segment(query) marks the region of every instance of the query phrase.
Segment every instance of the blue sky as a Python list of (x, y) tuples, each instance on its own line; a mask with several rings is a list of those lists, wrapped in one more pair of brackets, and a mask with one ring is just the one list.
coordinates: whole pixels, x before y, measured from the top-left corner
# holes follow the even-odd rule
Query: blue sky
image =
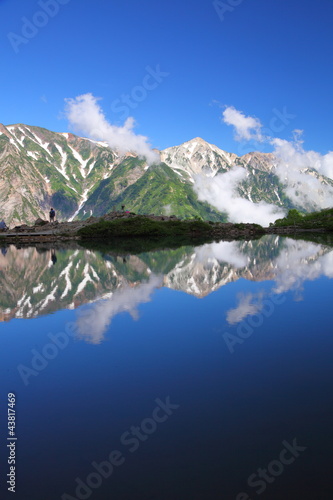
[[(333, 50), (332, 24), (333, 18), (333, 0), (310, 1), (306, 0), (226, 0), (216, 9), (212, 1), (195, 0), (190, 3), (171, 1), (162, 3), (154, 1), (56, 0), (0, 0), (1, 28), (1, 60), (3, 71), (0, 98), (0, 122), (5, 124), (24, 123), (64, 132), (69, 130), (68, 120), (63, 115), (64, 99), (90, 93), (102, 99), (99, 103), (111, 124), (122, 125), (126, 116), (133, 116), (137, 123), (135, 131), (148, 137), (154, 147), (162, 149), (199, 136), (225, 150), (237, 152), (232, 129), (221, 121), (223, 106), (233, 106), (247, 115), (257, 117), (266, 128), (271, 129), (273, 122), (279, 130), (273, 130), (273, 135), (290, 140), (293, 129), (304, 129), (304, 147), (323, 153), (332, 150), (333, 108), (333, 71), (331, 57)], [(286, 123), (278, 122), (275, 117), (284, 110), (287, 114)], [(155, 80), (147, 75), (159, 67), (161, 75)], [(24, 17), (32, 23), (28, 39)], [(55, 15), (41, 14), (43, 9), (56, 9)], [(123, 103), (125, 93), (130, 96), (130, 104)]]

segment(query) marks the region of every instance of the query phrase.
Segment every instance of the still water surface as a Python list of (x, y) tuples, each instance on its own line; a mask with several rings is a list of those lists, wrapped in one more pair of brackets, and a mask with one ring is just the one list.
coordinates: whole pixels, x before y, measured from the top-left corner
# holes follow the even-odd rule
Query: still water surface
[[(332, 499), (333, 341), (332, 333), (333, 251), (329, 246), (274, 236), (266, 236), (260, 240), (224, 242), (132, 255), (116, 252), (88, 251), (80, 247), (53, 249), (8, 247), (0, 253), (1, 441), (0, 498), (22, 500), (165, 500)], [(7, 393), (16, 395), (16, 494), (8, 492)]]

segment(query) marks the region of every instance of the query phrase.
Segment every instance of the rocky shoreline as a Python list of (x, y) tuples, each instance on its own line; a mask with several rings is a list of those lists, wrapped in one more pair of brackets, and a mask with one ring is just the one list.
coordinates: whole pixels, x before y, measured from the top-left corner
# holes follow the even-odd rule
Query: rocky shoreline
[[(82, 237), (77, 233), (80, 229), (85, 228), (102, 221), (117, 221), (123, 219), (134, 219), (139, 217), (160, 222), (167, 221), (178, 221), (184, 224), (185, 231), (188, 222), (193, 222), (193, 220), (182, 220), (174, 216), (159, 216), (152, 214), (142, 216), (133, 213), (119, 212), (111, 212), (101, 217), (94, 217), (81, 221), (68, 221), (60, 222), (56, 221), (52, 223), (38, 218), (32, 226), (24, 224), (0, 233), (0, 237), (7, 242), (40, 242), (47, 241), (51, 242), (58, 241), (78, 240)], [(273, 227), (264, 228), (256, 224), (250, 224), (246, 223), (242, 224), (211, 222), (207, 222), (210, 227), (209, 235), (214, 238), (234, 239), (240, 237), (256, 237), (266, 234), (292, 234), (304, 232), (326, 232), (321, 229), (306, 229), (295, 226)]]

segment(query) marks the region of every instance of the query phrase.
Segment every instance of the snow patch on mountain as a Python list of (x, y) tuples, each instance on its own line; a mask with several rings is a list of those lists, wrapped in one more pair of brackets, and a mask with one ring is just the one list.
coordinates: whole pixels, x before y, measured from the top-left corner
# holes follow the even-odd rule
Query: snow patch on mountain
[(27, 127), (30, 132), (35, 138), (37, 142), (37, 144), (41, 146), (47, 153), (50, 156), (52, 156), (48, 148), (50, 144), (50, 143), (45, 142), (45, 143), (30, 129)]
[(70, 262), (63, 271), (59, 274), (59, 278), (61, 278), (63, 275), (65, 278), (66, 286), (60, 298), (63, 299), (69, 292), (72, 288), (72, 284), (70, 278), (70, 272), (72, 265), (73, 267), (73, 262)]
[(87, 262), (86, 264), (83, 271), (84, 278), (80, 283), (77, 288), (76, 293), (73, 295), (75, 296), (81, 293), (82, 289), (83, 291), (85, 287), (88, 282), (93, 282), (93, 280), (90, 275), (89, 272), (89, 265)]
[(10, 143), (14, 145), (19, 152), (21, 152), (19, 147), (16, 142), (13, 138), (10, 138)]
[(73, 221), (75, 217), (76, 217), (86, 201), (87, 201), (88, 197), (88, 194), (90, 190), (89, 188), (87, 189), (85, 189), (82, 195), (81, 200), (77, 209), (73, 215), (68, 219), (69, 222)]
[(67, 159), (67, 155), (63, 150), (59, 144), (55, 143), (55, 146), (59, 152), (61, 156), (61, 172), (62, 170), (64, 177), (66, 174), (66, 172), (65, 167)]
[(35, 152), (27, 151), (27, 155), (31, 157), (35, 160), (38, 160), (38, 152)]
[[(58, 288), (58, 285), (56, 285), (51, 292), (47, 296), (39, 305), (40, 310), (41, 309), (44, 309), (49, 302), (51, 301), (55, 301), (56, 299), (55, 294)], [(51, 264), (52, 266), (52, 261)]]
[(71, 150), (75, 159), (79, 162), (80, 166), (80, 171), (83, 178), (85, 178), (87, 174), (87, 173), (85, 170), (86, 167), (88, 162), (89, 162), (90, 158), (89, 158), (86, 160), (84, 160), (80, 154), (71, 146), (69, 144), (69, 147)]
[(88, 177), (89, 175), (92, 171), (96, 163), (96, 160), (94, 160), (89, 167), (87, 174)]

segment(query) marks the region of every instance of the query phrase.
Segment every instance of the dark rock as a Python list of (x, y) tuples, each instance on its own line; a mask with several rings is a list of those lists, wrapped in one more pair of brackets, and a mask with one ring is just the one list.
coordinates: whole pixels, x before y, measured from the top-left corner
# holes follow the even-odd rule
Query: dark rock
[(13, 229), (17, 232), (22, 232), (29, 228), (29, 226), (25, 224), (22, 225), (13, 227), (15, 228)]
[(49, 221), (43, 220), (40, 218), (39, 218), (35, 221), (34, 225), (37, 226), (43, 226), (49, 223), (47, 222)]

